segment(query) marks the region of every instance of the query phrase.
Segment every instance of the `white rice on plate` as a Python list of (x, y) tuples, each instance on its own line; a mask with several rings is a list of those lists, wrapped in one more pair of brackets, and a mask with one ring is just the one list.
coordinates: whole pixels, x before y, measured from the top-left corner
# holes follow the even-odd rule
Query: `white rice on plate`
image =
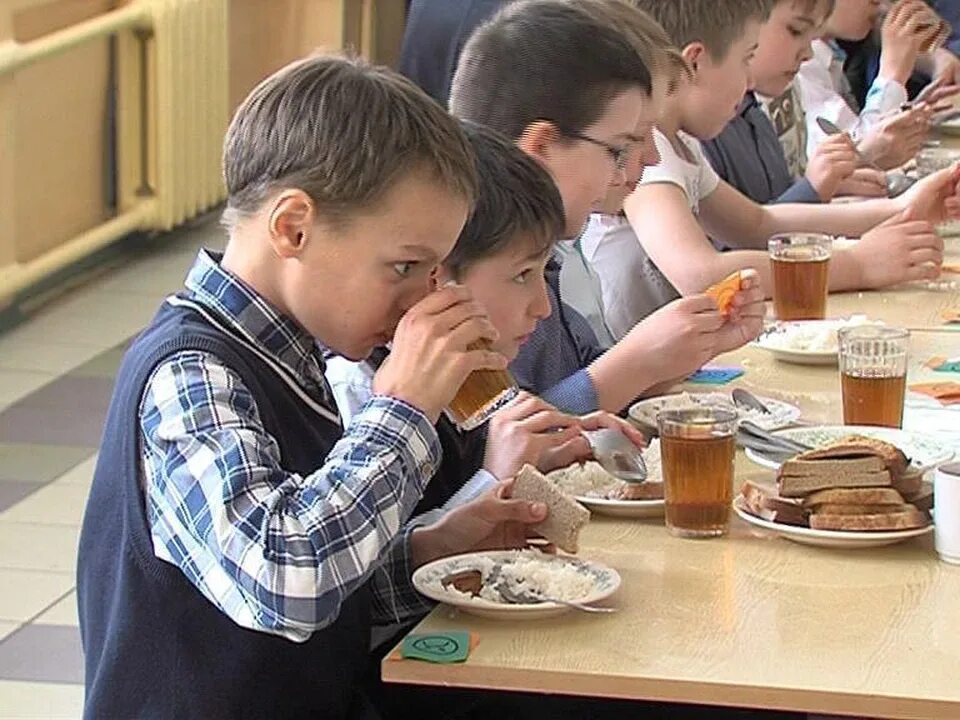
[(776, 349), (798, 352), (823, 353), (838, 353), (838, 343), (837, 332), (840, 328), (867, 325), (880, 325), (882, 322), (869, 320), (863, 315), (855, 315), (845, 319), (791, 323), (784, 325), (774, 326), (770, 332), (761, 337), (765, 346)]
[[(581, 465), (577, 464), (548, 473), (547, 478), (554, 482), (562, 491), (573, 497), (582, 497), (604, 499), (616, 498), (623, 483), (608, 473), (597, 461), (589, 461)], [(662, 477), (659, 439), (652, 439), (643, 454), (648, 473), (648, 481), (659, 482)]]

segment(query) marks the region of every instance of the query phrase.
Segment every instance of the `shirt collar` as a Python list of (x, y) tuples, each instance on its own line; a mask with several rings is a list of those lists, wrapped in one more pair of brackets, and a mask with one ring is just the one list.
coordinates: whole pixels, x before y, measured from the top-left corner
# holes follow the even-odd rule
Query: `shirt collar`
[(186, 278), (187, 298), (212, 310), (227, 324), (293, 372), (298, 379), (307, 381), (311, 385), (322, 384), (323, 370), (321, 351), (314, 339), (296, 322), (276, 309), (252, 288), (220, 265), (222, 254), (201, 250)]

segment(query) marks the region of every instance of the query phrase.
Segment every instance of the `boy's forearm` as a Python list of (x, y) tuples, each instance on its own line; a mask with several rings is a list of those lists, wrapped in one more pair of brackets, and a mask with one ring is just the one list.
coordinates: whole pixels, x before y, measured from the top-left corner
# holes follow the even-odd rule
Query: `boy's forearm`
[(622, 344), (618, 344), (592, 363), (587, 370), (597, 393), (599, 409), (618, 415), (633, 401), (653, 386), (665, 379), (655, 377), (653, 372), (645, 367), (644, 359)]
[(826, 204), (820, 205), (798, 204), (769, 205), (767, 209), (774, 220), (774, 226), (770, 235), (789, 232), (818, 232), (836, 235), (858, 237), (895, 214), (900, 208), (894, 199), (874, 199), (853, 203)]
[(864, 289), (865, 283), (862, 267), (855, 255), (848, 250), (835, 250), (831, 255), (828, 282), (829, 291), (834, 292)]

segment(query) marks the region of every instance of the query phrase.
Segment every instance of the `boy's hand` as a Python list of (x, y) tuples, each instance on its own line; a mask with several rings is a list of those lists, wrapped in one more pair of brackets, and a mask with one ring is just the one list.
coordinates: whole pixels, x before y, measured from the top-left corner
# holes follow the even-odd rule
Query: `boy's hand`
[(453, 398), (469, 374), (478, 369), (500, 370), (506, 368), (507, 360), (498, 353), (484, 349), (468, 349), (469, 345), (482, 339), (495, 340), (498, 335), (482, 307), (472, 299), (468, 290), (461, 286), (449, 286), (430, 294), (405, 314), (396, 328), (389, 357), (374, 377), (373, 388), (375, 394), (391, 396), (404, 401), (421, 410), (432, 422), (436, 422), (441, 411)]
[[(879, 73), (881, 77), (898, 82), (905, 85), (913, 72), (917, 58), (924, 43), (939, 31), (929, 7), (921, 0), (900, 0), (888, 13), (881, 28), (881, 53)], [(924, 30), (919, 29), (924, 25), (929, 26)]]
[(882, 171), (872, 168), (858, 168), (852, 175), (840, 183), (835, 196), (872, 197), (887, 197), (889, 193), (886, 178), (886, 174)]
[(918, 105), (885, 117), (865, 133), (859, 147), (861, 153), (869, 160), (885, 170), (899, 167), (913, 159), (922, 147), (928, 136), (933, 109), (924, 102)]
[(917, 182), (897, 200), (901, 210), (909, 210), (912, 219), (925, 221), (935, 225), (960, 216), (960, 164), (944, 169), (930, 175)]
[[(562, 446), (546, 450), (537, 464), (538, 469), (544, 473), (590, 459), (594, 456), (587, 440), (578, 430), (577, 435)], [(602, 410), (579, 418), (579, 429), (586, 430), (596, 430), (606, 428), (619, 430), (639, 448), (646, 447), (645, 437), (631, 423)]]
[(842, 182), (851, 176), (857, 168), (858, 160), (853, 142), (847, 133), (830, 136), (816, 148), (814, 155), (810, 158), (805, 175), (822, 201), (829, 201), (836, 195)]
[(717, 333), (714, 356), (737, 349), (757, 338), (762, 330), (766, 309), (765, 296), (760, 284), (759, 277), (755, 270), (749, 268), (741, 272), (741, 289), (734, 297), (733, 304), (729, 318)]
[(863, 280), (862, 286), (870, 288), (880, 288), (904, 282), (938, 278), (943, 260), (943, 240), (934, 231), (933, 225), (926, 221), (914, 219), (911, 209), (898, 214), (864, 234), (858, 243), (848, 251), (857, 261)]
[(518, 397), (493, 415), (489, 424), (483, 468), (500, 480), (511, 478), (527, 463), (543, 469), (540, 464), (541, 458), (551, 450), (563, 447), (580, 437), (581, 425), (579, 419), (561, 412), (538, 397), (522, 391)]
[(527, 547), (529, 537), (536, 537), (529, 527), (545, 520), (549, 511), (544, 504), (511, 499), (513, 479), (501, 483), (495, 488), (472, 501), (450, 511), (434, 524), (414, 531), (411, 538), (412, 560), (415, 568), (439, 558), (469, 552), (494, 549), (511, 549)]
[(619, 343), (636, 363), (645, 369), (651, 385), (694, 372), (716, 354), (716, 333), (725, 324), (725, 319), (720, 313), (713, 299), (705, 295), (694, 295), (676, 300), (661, 308), (637, 324)]

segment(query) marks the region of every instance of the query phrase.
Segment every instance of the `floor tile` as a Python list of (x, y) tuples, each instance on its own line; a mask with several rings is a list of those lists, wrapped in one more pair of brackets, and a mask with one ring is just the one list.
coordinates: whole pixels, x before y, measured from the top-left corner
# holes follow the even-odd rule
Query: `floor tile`
[(33, 622), (42, 625), (57, 625), (78, 626), (77, 598), (75, 591), (68, 594), (38, 617)]
[[(0, 621), (15, 622), (24, 622), (51, 608), (54, 604), (75, 586), (75, 577), (73, 573), (54, 573), (22, 570), (0, 569), (0, 584), (4, 589), (0, 594)], [(61, 624), (70, 624), (69, 620)], [(54, 619), (46, 622), (54, 623)]]
[(28, 496), (45, 486), (41, 483), (15, 482), (0, 480), (0, 513), (15, 505)]
[(63, 625), (49, 625), (31, 624), (22, 627), (0, 643), (0, 679), (36, 682), (83, 683), (83, 656), (78, 627)]
[(15, 482), (44, 483), (60, 477), (90, 456), (92, 452), (90, 447), (74, 446), (52, 446), (40, 444), (0, 442), (0, 480)]
[(77, 465), (62, 475), (54, 481), (55, 484), (68, 485), (79, 485), (87, 488), (91, 485), (98, 457), (98, 453), (96, 453)]
[(16, 370), (0, 369), (0, 408), (13, 404), (47, 384), (57, 379), (56, 375), (49, 373)]
[(69, 573), (75, 572), (79, 527), (60, 525), (39, 525), (4, 522), (0, 521), (0, 568), (36, 570)]
[[(20, 622), (0, 620), (0, 643), (21, 626)], [(0, 717), (4, 717), (1, 713)]]
[(0, 718), (12, 720), (75, 720), (82, 714), (84, 689), (82, 685), (22, 682), (12, 681), (0, 681)]
[(96, 413), (98, 417), (104, 416), (109, 405), (115, 381), (110, 378), (91, 376), (82, 376), (71, 373), (57, 378), (20, 400), (18, 406), (37, 408), (50, 408), (66, 411), (89, 410)]
[(29, 341), (23, 337), (22, 328), (16, 328), (0, 335), (0, 368), (8, 370), (19, 370), (59, 374), (64, 373), (86, 362), (98, 352), (96, 348), (74, 345), (59, 345), (53, 342)]
[(88, 487), (77, 484), (50, 483), (44, 486), (4, 512), (0, 517), (0, 522), (47, 524), (79, 526), (82, 521), (89, 491)]
[(0, 413), (0, 443), (11, 444), (25, 444), (98, 448), (100, 443), (106, 411), (64, 409), (51, 407), (32, 407), (22, 404), (17, 404)]

